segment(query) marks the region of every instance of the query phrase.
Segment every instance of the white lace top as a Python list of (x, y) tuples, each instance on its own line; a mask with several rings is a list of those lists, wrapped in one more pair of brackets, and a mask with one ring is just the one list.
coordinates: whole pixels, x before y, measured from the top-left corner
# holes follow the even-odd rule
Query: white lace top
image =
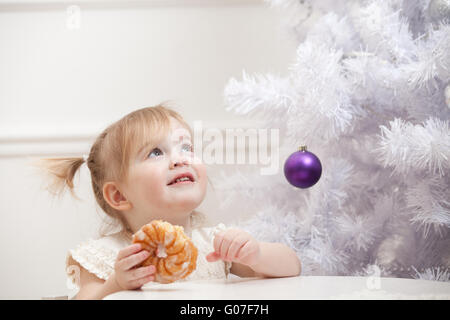
[[(95, 274), (99, 279), (107, 280), (114, 270), (114, 265), (118, 252), (125, 247), (131, 245), (131, 240), (119, 232), (97, 239), (90, 239), (82, 243), (68, 253), (66, 261), (66, 270), (68, 278), (67, 286), (73, 291), (68, 296), (73, 296), (79, 288), (79, 271), (77, 266), (69, 265), (70, 256), (89, 272)], [(231, 267), (231, 263), (220, 260), (212, 263), (206, 261), (206, 255), (214, 251), (213, 244), (214, 236), (219, 232), (226, 229), (225, 225), (221, 223), (214, 227), (205, 227), (197, 220), (192, 219), (192, 223), (191, 227), (192, 231), (191, 238), (198, 250), (197, 267), (190, 275), (181, 281), (204, 279), (208, 279), (227, 278)]]

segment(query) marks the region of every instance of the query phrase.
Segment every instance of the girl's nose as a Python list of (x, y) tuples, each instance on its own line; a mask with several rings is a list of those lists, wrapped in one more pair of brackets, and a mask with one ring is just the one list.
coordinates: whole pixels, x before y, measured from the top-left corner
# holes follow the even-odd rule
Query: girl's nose
[(176, 167), (181, 167), (189, 164), (189, 162), (185, 159), (177, 159), (179, 160), (175, 160), (171, 161), (170, 165), (170, 169), (172, 169)]

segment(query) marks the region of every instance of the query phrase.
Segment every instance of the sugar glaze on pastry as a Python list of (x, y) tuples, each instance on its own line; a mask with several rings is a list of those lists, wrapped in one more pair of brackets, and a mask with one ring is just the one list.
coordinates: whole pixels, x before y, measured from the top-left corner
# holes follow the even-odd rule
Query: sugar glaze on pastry
[(198, 252), (190, 238), (185, 235), (183, 227), (171, 224), (165, 221), (159, 220), (155, 220), (150, 223), (145, 225), (132, 236), (132, 243), (140, 243), (144, 249), (150, 252), (150, 256), (139, 266), (145, 266), (154, 265), (156, 268), (155, 281), (162, 283), (169, 283), (186, 277), (195, 270)]

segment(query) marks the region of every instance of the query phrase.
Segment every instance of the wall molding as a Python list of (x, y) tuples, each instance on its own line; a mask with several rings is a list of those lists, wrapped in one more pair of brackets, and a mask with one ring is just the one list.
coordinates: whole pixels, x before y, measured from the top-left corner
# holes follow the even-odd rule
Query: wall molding
[[(0, 158), (9, 158), (33, 156), (48, 156), (52, 155), (59, 156), (77, 156), (88, 153), (92, 144), (101, 131), (93, 128), (65, 129), (61, 127), (57, 128), (47, 129), (35, 127), (26, 129), (4, 130), (0, 131)], [(244, 121), (224, 122), (219, 122), (203, 121), (202, 126), (203, 134), (210, 129), (218, 129), (225, 139), (227, 129), (235, 130), (242, 129), (242, 130), (264, 128), (264, 122), (255, 120), (242, 120)], [(194, 131), (194, 122), (189, 121), (189, 124)]]
[(25, 11), (48, 10), (61, 10), (66, 8), (71, 5), (75, 5), (80, 6), (81, 9), (86, 9), (135, 8), (140, 7), (144, 8), (159, 7), (180, 7), (203, 6), (211, 7), (212, 6), (227, 6), (250, 5), (260, 5), (264, 3), (264, 0), (72, 0), (74, 1), (66, 0), (0, 0), (0, 11)]
[(37, 134), (29, 135), (23, 135), (8, 136), (0, 135), (0, 158), (8, 158), (32, 156), (36, 156), (65, 155), (69, 156), (76, 155), (80, 155), (88, 152), (97, 135), (82, 133), (77, 133), (69, 135), (41, 135)]

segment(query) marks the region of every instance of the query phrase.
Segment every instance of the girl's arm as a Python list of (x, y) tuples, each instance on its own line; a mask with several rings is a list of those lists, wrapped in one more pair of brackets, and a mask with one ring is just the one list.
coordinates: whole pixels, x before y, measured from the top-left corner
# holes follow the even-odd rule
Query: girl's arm
[(259, 258), (255, 264), (251, 265), (246, 265), (239, 263), (233, 263), (230, 272), (242, 277), (256, 276), (275, 277), (284, 277), (297, 276), (301, 274), (301, 262), (293, 250), (284, 244), (278, 243), (259, 242), (260, 252)]
[(279, 277), (298, 276), (301, 272), (301, 264), (299, 259), (294, 251), (286, 245), (279, 243), (258, 242), (249, 234), (243, 230), (235, 229), (230, 229), (217, 234), (214, 240), (214, 251), (207, 255), (207, 259), (210, 263), (221, 259), (225, 261), (233, 262), (231, 272), (239, 276), (254, 276)]
[(88, 299), (102, 299), (108, 295), (122, 290), (117, 284), (114, 278), (114, 274), (109, 277), (107, 281), (100, 279), (96, 276), (88, 271), (71, 258), (69, 258), (70, 264), (78, 266), (80, 270), (80, 274), (79, 285), (80, 289), (76, 295), (73, 299), (79, 300)]

